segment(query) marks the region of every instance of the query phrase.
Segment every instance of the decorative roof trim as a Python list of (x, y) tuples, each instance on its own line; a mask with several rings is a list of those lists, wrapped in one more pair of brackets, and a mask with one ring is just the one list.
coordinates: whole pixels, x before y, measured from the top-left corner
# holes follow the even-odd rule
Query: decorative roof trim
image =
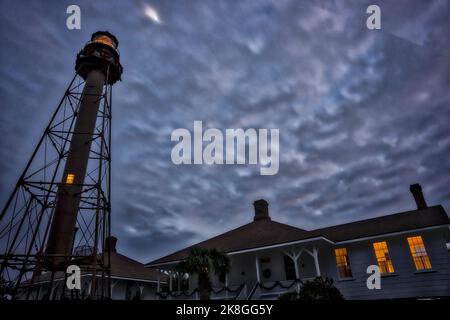
[[(292, 241), (268, 245), (257, 247), (226, 252), (227, 255), (232, 255), (244, 253), (264, 250), (273, 248), (286, 246), (301, 243), (314, 241), (319, 240), (323, 240), (330, 243), (330, 244), (334, 244), (334, 242), (328, 239), (323, 236), (318, 236), (320, 237), (315, 237), (311, 238)], [(184, 260), (184, 259), (180, 260), (176, 260), (152, 264), (151, 263), (145, 264), (145, 267), (154, 267), (173, 264), (178, 263)]]
[(250, 252), (258, 251), (275, 248), (280, 247), (297, 244), (307, 242), (315, 241), (319, 240), (323, 240), (331, 244), (335, 244), (334, 242), (330, 240), (323, 236), (320, 236), (311, 238), (292, 241), (275, 244), (262, 246), (248, 249), (244, 249), (235, 251), (232, 251), (227, 253), (228, 255), (232, 255)]

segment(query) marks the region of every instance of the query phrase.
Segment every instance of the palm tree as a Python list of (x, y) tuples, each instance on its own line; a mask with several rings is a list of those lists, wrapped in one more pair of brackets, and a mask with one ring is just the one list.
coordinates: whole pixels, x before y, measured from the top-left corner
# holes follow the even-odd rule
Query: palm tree
[(175, 268), (179, 273), (198, 274), (198, 287), (201, 300), (210, 300), (211, 287), (210, 274), (212, 272), (216, 275), (218, 275), (221, 282), (225, 282), (225, 275), (229, 272), (230, 266), (230, 261), (228, 257), (225, 253), (214, 249), (192, 248), (187, 259), (179, 263)]

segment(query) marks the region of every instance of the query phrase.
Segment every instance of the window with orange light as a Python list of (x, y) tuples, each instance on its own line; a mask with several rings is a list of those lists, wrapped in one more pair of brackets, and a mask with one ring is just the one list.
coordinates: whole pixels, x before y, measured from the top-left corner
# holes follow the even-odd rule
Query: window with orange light
[(70, 173), (68, 174), (67, 175), (66, 180), (66, 184), (73, 184), (74, 182), (75, 175)]
[(373, 245), (378, 265), (380, 269), (381, 274), (386, 274), (395, 272), (394, 271), (394, 269), (392, 261), (390, 257), (389, 252), (387, 245), (387, 244), (384, 240), (383, 242), (379, 242), (373, 243)]
[(339, 273), (340, 278), (348, 278), (352, 277), (352, 274), (349, 260), (346, 248), (337, 248), (339, 249), (335, 249), (335, 251), (336, 261)]
[(105, 44), (114, 48), (115, 48), (115, 44), (112, 40), (112, 39), (106, 36), (100, 36), (96, 38), (95, 37), (94, 42), (97, 42)]
[(421, 236), (415, 236), (413, 237), (409, 237), (407, 238), (409, 246), (413, 259), (416, 269), (417, 270), (428, 270), (432, 268), (432, 266), (430, 260), (426, 251), (425, 246), (423, 240)]

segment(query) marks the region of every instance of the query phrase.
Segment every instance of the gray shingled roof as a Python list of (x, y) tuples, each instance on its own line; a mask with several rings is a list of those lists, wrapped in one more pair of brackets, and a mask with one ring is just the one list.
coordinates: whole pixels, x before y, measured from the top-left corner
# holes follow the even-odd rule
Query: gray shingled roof
[(338, 242), (348, 240), (379, 235), (440, 225), (450, 225), (450, 220), (443, 207), (439, 205), (423, 209), (410, 211), (389, 215), (308, 231), (273, 221), (269, 219), (255, 221), (194, 245), (153, 261), (146, 264), (147, 267), (157, 266), (157, 265), (179, 261), (184, 259), (188, 256), (190, 249), (195, 247), (210, 248), (214, 248), (228, 253), (243, 250), (296, 241), (310, 239), (322, 236), (334, 242)]
[(111, 252), (111, 276), (118, 278), (124, 278), (138, 280), (157, 281), (159, 275), (161, 281), (164, 282), (167, 280), (167, 275), (155, 270), (148, 269), (141, 263), (137, 261), (116, 252)]
[[(111, 278), (124, 278), (133, 280), (138, 281), (157, 281), (159, 276), (161, 282), (163, 283), (167, 282), (168, 276), (165, 274), (153, 269), (148, 269), (141, 263), (116, 252), (112, 251), (111, 254)], [(38, 276), (34, 281), (34, 284), (41, 282), (49, 282), (51, 273), (48, 272)], [(64, 273), (59, 271), (55, 273), (54, 280), (59, 280), (64, 279)], [(24, 285), (29, 283), (32, 281), (28, 280), (23, 282)]]
[(333, 241), (337, 242), (379, 235), (410, 230), (441, 225), (450, 225), (450, 219), (442, 206), (436, 206), (389, 215), (369, 219), (318, 229), (311, 231), (317, 234), (321, 234)]

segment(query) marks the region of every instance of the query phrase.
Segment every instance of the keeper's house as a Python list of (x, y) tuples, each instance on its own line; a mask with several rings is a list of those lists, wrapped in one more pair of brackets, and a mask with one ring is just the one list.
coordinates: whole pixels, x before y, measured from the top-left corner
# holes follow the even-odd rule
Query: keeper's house
[[(157, 299), (158, 286), (166, 284), (167, 280), (167, 276), (155, 270), (145, 268), (143, 264), (117, 252), (116, 248), (117, 238), (111, 237), (106, 239), (106, 249), (110, 252), (111, 270), (111, 298), (114, 300), (152, 300)], [(57, 272), (54, 277), (54, 282), (49, 293), (50, 273), (38, 273), (34, 275), (32, 280), (27, 281), (22, 285), (23, 292), (19, 297), (20, 299), (35, 300), (49, 299), (53, 300), (57, 300), (70, 297), (71, 298), (87, 299), (91, 295), (92, 275), (86, 273), (81, 275), (81, 290), (75, 297), (70, 290), (65, 290), (65, 275), (61, 272)]]
[[(384, 299), (446, 297), (450, 297), (450, 256), (448, 246), (450, 242), (450, 219), (442, 206), (427, 207), (419, 184), (412, 185), (410, 189), (416, 201), (417, 209), (410, 211), (309, 231), (272, 221), (268, 211), (268, 203), (264, 200), (254, 201), (255, 213), (253, 222), (222, 234), (149, 263), (145, 266), (163, 271), (170, 276), (168, 288), (170, 298), (196, 298), (197, 279), (195, 275), (190, 276), (187, 281), (178, 281), (174, 266), (187, 257), (192, 247), (214, 248), (225, 251), (231, 260), (231, 269), (224, 283), (220, 283), (216, 276), (212, 275), (213, 290), (212, 299), (276, 299), (279, 295), (288, 291), (298, 290), (302, 282), (319, 276), (332, 278), (346, 299)], [(366, 272), (369, 265), (378, 265), (381, 272), (381, 289), (368, 290), (366, 283), (368, 276)]]

